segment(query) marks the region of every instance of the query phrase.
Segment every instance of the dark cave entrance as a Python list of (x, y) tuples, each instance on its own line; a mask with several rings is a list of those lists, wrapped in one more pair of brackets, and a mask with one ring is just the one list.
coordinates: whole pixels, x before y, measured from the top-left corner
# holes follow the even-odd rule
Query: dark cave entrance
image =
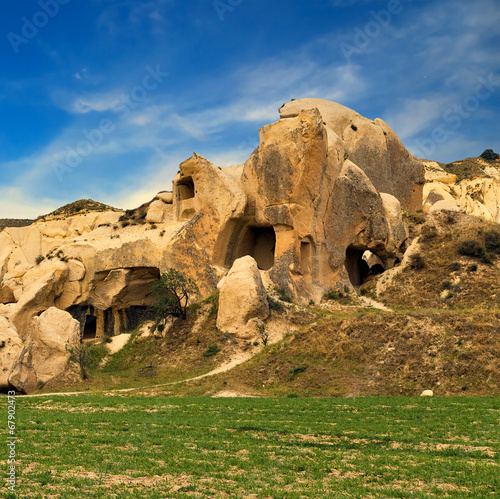
[(93, 315), (88, 315), (85, 317), (85, 321), (82, 339), (85, 340), (90, 339), (94, 339), (96, 338), (97, 328), (97, 321), (95, 316)]
[(187, 177), (181, 180), (177, 184), (177, 199), (180, 201), (190, 199), (195, 197), (195, 188), (193, 180), (191, 177)]
[(357, 249), (349, 246), (346, 251), (345, 267), (347, 271), (351, 284), (356, 288), (360, 286), (368, 275), (370, 271), (370, 269), (366, 261), (363, 259), (364, 249)]

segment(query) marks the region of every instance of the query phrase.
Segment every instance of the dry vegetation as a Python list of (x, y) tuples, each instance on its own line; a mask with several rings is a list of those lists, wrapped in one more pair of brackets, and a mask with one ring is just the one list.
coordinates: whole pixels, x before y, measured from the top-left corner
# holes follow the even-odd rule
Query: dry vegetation
[(473, 157), (447, 164), (439, 164), (448, 172), (457, 175), (457, 182), (466, 179), (472, 179), (481, 177), (485, 177), (484, 168), (488, 166), (492, 166), (500, 169), (500, 159), (486, 160), (480, 157)]

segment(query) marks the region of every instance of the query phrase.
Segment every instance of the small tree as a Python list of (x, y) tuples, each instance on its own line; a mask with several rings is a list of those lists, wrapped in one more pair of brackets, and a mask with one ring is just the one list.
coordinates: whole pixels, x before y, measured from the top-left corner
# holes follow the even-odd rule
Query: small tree
[(175, 269), (169, 268), (166, 272), (162, 274), (160, 278), (151, 285), (152, 290), (156, 297), (156, 302), (153, 306), (158, 319), (163, 320), (170, 315), (186, 319), (186, 311), (190, 295), (198, 292), (198, 288), (195, 282), (191, 278), (187, 278), (181, 273)]

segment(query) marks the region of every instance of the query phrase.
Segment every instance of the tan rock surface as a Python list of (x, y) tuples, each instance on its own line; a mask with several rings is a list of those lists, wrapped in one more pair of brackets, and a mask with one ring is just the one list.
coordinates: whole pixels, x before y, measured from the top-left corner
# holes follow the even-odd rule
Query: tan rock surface
[(5, 317), (0, 316), (0, 390), (5, 390), (9, 387), (8, 379), (14, 363), (18, 356), (22, 348), (22, 341), (20, 338), (14, 325)]
[(51, 307), (37, 317), (33, 317), (30, 323), (27, 337), (17, 359), (14, 363), (8, 382), (19, 391), (26, 393), (32, 393), (49, 381), (63, 372), (66, 367), (70, 357), (69, 351), (80, 343), (80, 325), (70, 314), (61, 310)]
[(217, 321), (217, 328), (225, 332), (231, 333), (241, 338), (251, 338), (258, 332), (254, 324), (248, 324), (255, 319), (266, 320), (269, 315), (269, 308), (266, 291), (263, 285), (256, 261), (251, 256), (245, 256), (235, 261), (230, 271), (221, 281), (218, 287), (220, 291)]

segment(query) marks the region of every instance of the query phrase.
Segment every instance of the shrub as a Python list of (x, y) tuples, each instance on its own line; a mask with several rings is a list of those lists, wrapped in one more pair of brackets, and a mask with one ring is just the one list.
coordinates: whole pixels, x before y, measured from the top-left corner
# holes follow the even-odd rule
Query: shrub
[(324, 298), (328, 300), (336, 300), (343, 297), (343, 294), (337, 290), (331, 289), (326, 293), (325, 292)]
[(150, 224), (150, 228), (154, 230), (155, 229), (157, 229), (157, 225), (155, 223), (151, 223), (153, 224)]
[(356, 125), (352, 124), (351, 123), (351, 128), (353, 131), (357, 131), (357, 129), (358, 129)]
[(165, 324), (159, 323), (161, 324), (158, 324), (156, 329), (157, 329), (159, 333), (160, 331), (160, 333), (164, 331), (165, 328)]
[(500, 254), (500, 231), (496, 230), (490, 230), (484, 233), (485, 246), (486, 250), (487, 250), (495, 254)]
[(203, 356), (206, 357), (215, 356), (220, 350), (220, 349), (216, 343), (211, 343), (203, 353)]
[(265, 324), (258, 324), (257, 327), (258, 330), (262, 341), (262, 343), (265, 347), (267, 345), (269, 338), (269, 336), (266, 330), (266, 328)]
[(122, 227), (126, 227), (130, 225), (131, 223), (130, 221), (126, 220), (124, 221), (122, 221)]
[(424, 268), (425, 268), (425, 262), (424, 258), (420, 255), (419, 254), (415, 254), (410, 256), (409, 267), (414, 270), (420, 270)]
[(422, 242), (428, 242), (437, 237), (438, 233), (435, 227), (429, 226), (424, 226), (421, 232), (420, 239), (418, 239)]
[(83, 380), (89, 379), (97, 368), (100, 362), (107, 354), (107, 348), (102, 344), (88, 344), (81, 344), (74, 348), (69, 350), (70, 355), (70, 359), (77, 363), (80, 367)]
[(492, 259), (491, 255), (487, 252), (485, 246), (479, 241), (475, 239), (467, 239), (460, 242), (458, 247), (458, 251), (461, 255), (468, 256), (475, 258), (481, 261), (481, 262), (489, 264), (492, 263)]
[(491, 149), (487, 149), (479, 156), (482, 158), (486, 160), (495, 160), (500, 158), (500, 156)]
[(285, 290), (281, 288), (275, 288), (276, 292), (278, 295), (279, 300), (290, 303), (292, 302), (292, 298), (287, 294), (286, 290)]
[(452, 289), (452, 283), (450, 281), (446, 280), (444, 281), (443, 281), (442, 285), (444, 289)]
[(38, 255), (35, 260), (37, 265), (41, 263), (45, 258), (43, 255)]
[(290, 369), (288, 378), (289, 378), (290, 381), (294, 379), (296, 375), (306, 371), (307, 366), (300, 366), (292, 369)]

